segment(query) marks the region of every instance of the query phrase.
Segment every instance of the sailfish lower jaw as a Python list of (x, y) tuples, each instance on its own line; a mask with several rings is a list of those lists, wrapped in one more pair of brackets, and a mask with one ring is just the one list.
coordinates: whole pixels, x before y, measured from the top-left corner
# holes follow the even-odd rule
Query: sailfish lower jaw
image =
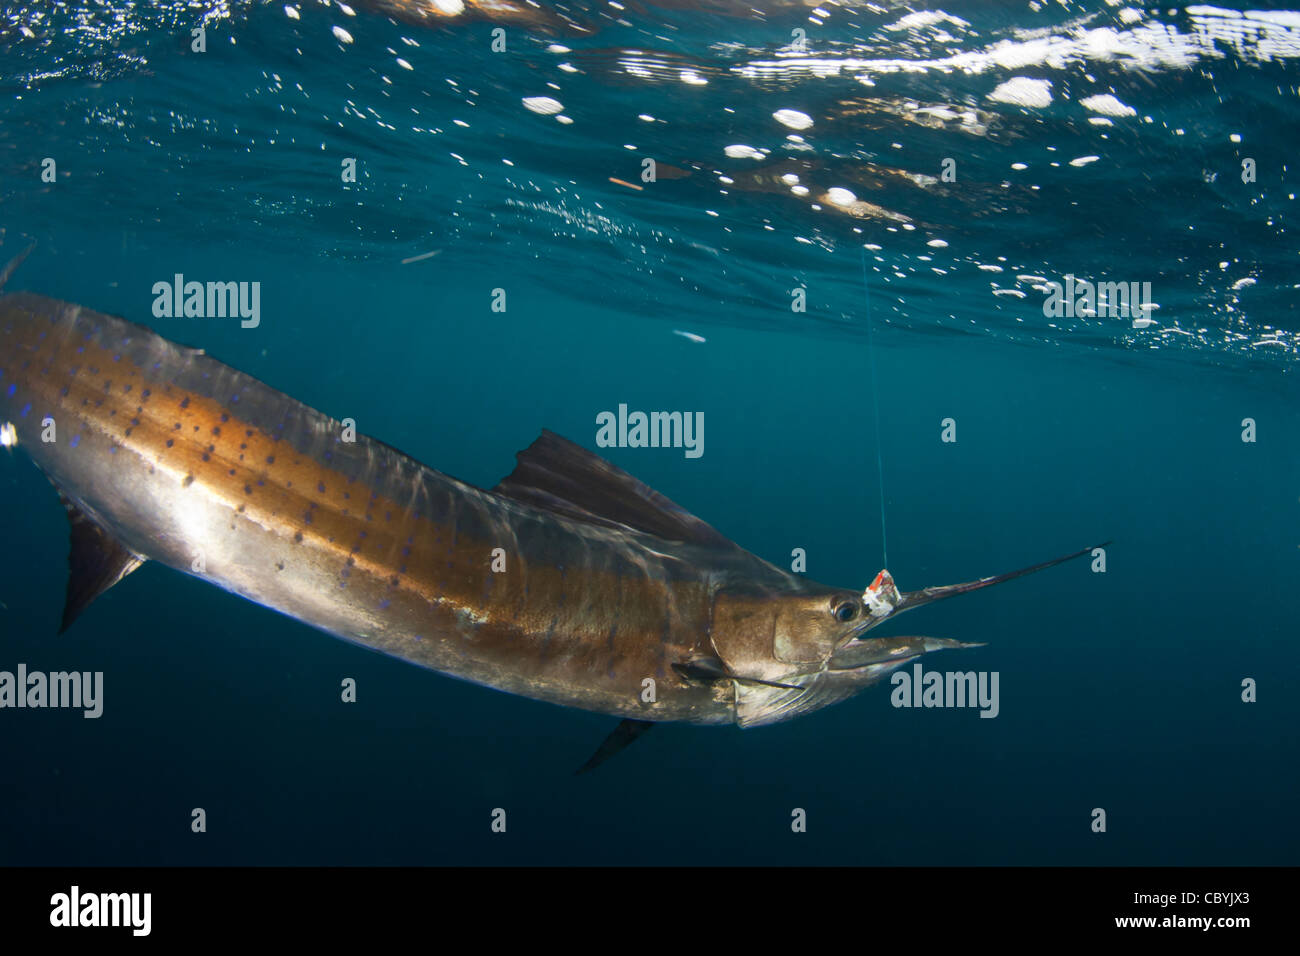
[(786, 721), (850, 698), (921, 655), (938, 650), (978, 647), (983, 645), (923, 636), (903, 636), (851, 642), (834, 653), (824, 667), (816, 672), (789, 678), (790, 684), (735, 684), (735, 720), (740, 727), (749, 728)]
[(904, 636), (851, 641), (836, 651), (828, 662), (827, 671), (841, 673), (858, 671), (875, 665), (904, 663), (929, 652), (948, 649), (960, 649), (982, 647), (984, 643), (964, 642), (950, 639), (921, 636)]

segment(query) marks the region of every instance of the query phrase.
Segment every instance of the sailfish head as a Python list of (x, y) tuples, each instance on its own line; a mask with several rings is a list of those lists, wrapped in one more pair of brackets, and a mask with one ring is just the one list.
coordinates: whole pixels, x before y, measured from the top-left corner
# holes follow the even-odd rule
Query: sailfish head
[(1091, 553), (1092, 547), (1008, 573), (956, 584), (900, 593), (889, 571), (883, 569), (865, 590), (834, 589), (815, 585), (784, 593), (772, 588), (723, 588), (715, 598), (711, 638), (718, 657), (714, 668), (733, 681), (736, 691), (736, 722), (745, 727), (783, 721), (852, 696), (923, 654), (938, 650), (982, 646), (951, 639), (918, 636), (874, 637), (871, 630), (898, 614), (940, 600), (1008, 581)]

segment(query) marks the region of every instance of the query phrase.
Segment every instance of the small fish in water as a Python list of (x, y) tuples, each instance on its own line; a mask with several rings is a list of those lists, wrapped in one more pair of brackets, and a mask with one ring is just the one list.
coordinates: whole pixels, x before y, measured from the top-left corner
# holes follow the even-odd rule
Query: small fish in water
[(402, 265), (410, 264), (428, 259), (438, 255), (442, 250), (439, 249), (406, 258), (401, 260)]
[[(884, 570), (867, 589), (827, 587), (767, 563), (608, 461), (548, 430), (518, 456), (513, 472), (489, 491), (461, 482), (364, 435), (342, 442), (343, 424), (194, 349), (178, 346), (140, 325), (41, 295), (16, 293), (0, 296), (0, 420), (52, 481), (70, 518), (72, 552), (62, 627), (68, 629), (96, 598), (149, 559), (190, 574), (342, 638), (430, 669), (510, 693), (623, 718), (583, 770), (601, 763), (659, 721), (753, 727), (791, 719), (846, 699), (924, 653), (977, 645), (929, 636), (871, 637), (871, 630), (905, 610), (1000, 583), (1079, 557), (1088, 549), (995, 577), (904, 593)], [(46, 415), (58, 421), (58, 442), (40, 440)]]

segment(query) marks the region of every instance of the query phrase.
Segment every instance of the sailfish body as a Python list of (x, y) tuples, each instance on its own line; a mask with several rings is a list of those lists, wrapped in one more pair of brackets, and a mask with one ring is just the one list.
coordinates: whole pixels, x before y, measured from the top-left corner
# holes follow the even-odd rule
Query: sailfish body
[(65, 628), (99, 594), (147, 559), (166, 564), (340, 637), (449, 675), (519, 695), (643, 722), (759, 725), (796, 716), (849, 696), (919, 655), (958, 642), (918, 637), (870, 638), (868, 630), (901, 610), (1066, 560), (965, 584), (899, 595), (885, 571), (867, 592), (824, 587), (764, 562), (613, 465), (548, 431), (520, 455), (514, 472), (491, 491), (478, 488), (429, 468), (195, 349), (178, 346), (140, 325), (41, 295), (14, 293), (0, 296), (0, 423), (7, 423), (5, 444), (23, 445), (62, 495), (73, 525)]

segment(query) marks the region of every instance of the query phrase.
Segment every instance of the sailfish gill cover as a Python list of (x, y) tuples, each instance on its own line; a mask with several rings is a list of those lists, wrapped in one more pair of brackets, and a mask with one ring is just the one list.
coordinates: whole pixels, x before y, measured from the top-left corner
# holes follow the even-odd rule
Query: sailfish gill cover
[[(8, 3), (0, 20), (0, 261), (35, 245), (0, 297), (0, 495), (0, 764), (22, 784), (0, 787), (0, 860), (25, 864), (391, 863), (1276, 864), (1297, 862), (1300, 498), (1300, 238), (1296, 233), (1300, 12), (1239, 6), (1126, 6), (1110, 0), (646, 3), (393, 0), (137, 3)], [(543, 666), (497, 694), (420, 632), (389, 633), (417, 597), (469, 658), (504, 608), (533, 623), (537, 654), (598, 684), (633, 660), (619, 650), (632, 586), (658, 609), (647, 679), (694, 689), (675, 716), (746, 700), (756, 728), (667, 721), (593, 773), (573, 775), (624, 714), (593, 697), (565, 707), (529, 698)], [(810, 634), (890, 604), (885, 567), (903, 594), (1023, 567), (1091, 545), (1078, 560), (924, 609), (823, 660)], [(284, 487), (256, 521), (293, 520), (308, 544), (356, 572), (319, 582), (300, 549), (190, 554), (183, 536), (267, 498), (258, 477)], [(794, 669), (883, 666), (877, 683), (825, 710), (787, 696)], [(440, 519), (462, 548), (439, 567), (401, 522)], [(383, 654), (323, 635), (341, 591), (356, 596), (349, 627)], [(83, 700), (31, 691), (35, 675), (81, 674)], [(49, 477), (72, 507), (77, 611), (59, 634), (69, 570), (68, 514)], [(194, 806), (225, 820), (222, 838), (199, 841), (185, 824)], [(611, 542), (637, 544), (613, 577), (592, 578)], [(496, 497), (488, 496), (545, 429), (586, 451), (544, 441)], [(560, 640), (568, 615), (591, 623), (591, 652)], [(721, 636), (756, 640), (766, 626), (766, 670)], [(211, 509), (163, 513), (189, 482)], [(768, 618), (762, 601), (778, 590), (807, 601)], [(133, 448), (149, 447), (152, 464), (131, 495)], [(512, 812), (509, 840), (492, 840), (488, 810)], [(95, 463), (96, 488), (69, 479), (73, 461)], [(519, 563), (550, 590), (510, 583)], [(440, 587), (484, 603), (450, 606)]]

